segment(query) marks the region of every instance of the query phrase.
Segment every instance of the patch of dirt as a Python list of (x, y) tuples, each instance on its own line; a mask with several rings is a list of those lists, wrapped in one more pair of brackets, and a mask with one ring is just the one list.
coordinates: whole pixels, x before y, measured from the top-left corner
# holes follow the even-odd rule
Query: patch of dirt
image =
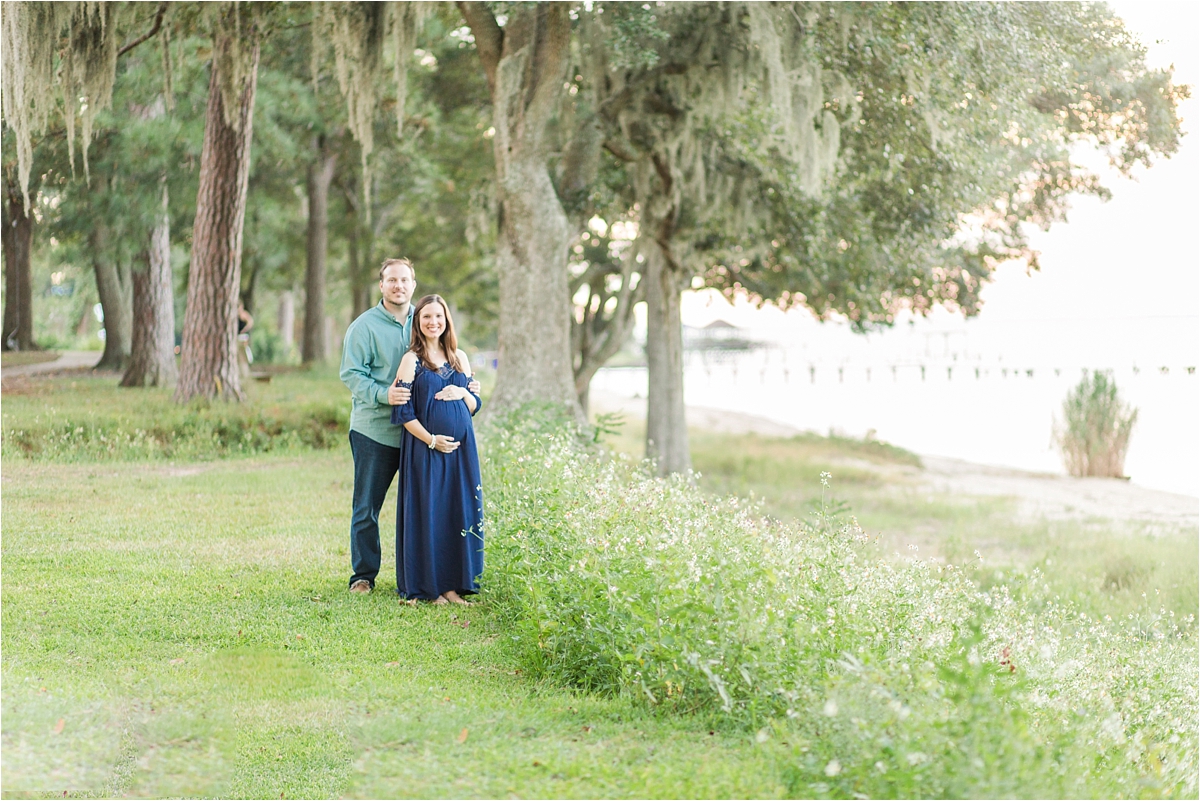
[(987, 497), (1002, 496), (1016, 498), (1020, 514), (1029, 518), (1087, 520), (1146, 521), (1170, 528), (1200, 529), (1200, 499), (1142, 487), (1120, 479), (1080, 478), (981, 465), (942, 457), (922, 456), (924, 465), (923, 482), (938, 492)]

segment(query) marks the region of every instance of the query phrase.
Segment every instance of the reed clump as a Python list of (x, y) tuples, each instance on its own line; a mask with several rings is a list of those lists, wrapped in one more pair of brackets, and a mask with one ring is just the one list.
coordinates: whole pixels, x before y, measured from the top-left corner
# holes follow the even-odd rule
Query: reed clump
[(1085, 373), (1080, 382), (1068, 394), (1063, 403), (1063, 419), (1056, 422), (1055, 437), (1068, 471), (1073, 476), (1123, 477), (1125, 459), (1132, 431), (1139, 412), (1122, 401), (1114, 378), (1106, 371), (1094, 371), (1089, 375)]

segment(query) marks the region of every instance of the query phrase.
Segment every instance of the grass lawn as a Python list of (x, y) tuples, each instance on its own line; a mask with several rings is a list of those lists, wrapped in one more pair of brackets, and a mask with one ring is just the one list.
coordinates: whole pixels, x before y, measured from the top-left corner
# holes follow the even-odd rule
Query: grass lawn
[[(314, 450), (292, 435), (312, 413), (335, 426), (349, 402), (333, 375), (293, 373), (250, 387), (246, 407), (175, 407), (164, 392), (116, 389), (111, 378), (48, 378), (4, 399), (3, 530), (0, 588), (3, 795), (8, 797), (167, 796), (298, 797), (775, 797), (787, 794), (795, 749), (698, 716), (659, 714), (628, 700), (578, 693), (525, 677), (487, 600), (470, 609), (403, 606), (395, 600), (393, 567), (394, 491), (383, 511), (384, 566), (376, 593), (362, 598), (346, 593), (352, 465), (342, 431), (330, 449)], [(706, 489), (757, 496), (773, 516), (803, 515), (820, 489), (817, 474), (835, 465), (834, 492), (848, 500), (866, 529), (890, 536), (924, 535), (955, 559), (986, 539), (998, 555), (994, 571), (1056, 566), (1047, 579), (1096, 613), (1120, 610), (1172, 579), (1171, 609), (1196, 614), (1196, 536), (1144, 540), (1114, 526), (1100, 531), (1013, 523), (1008, 502), (937, 498), (888, 489), (872, 471), (846, 469), (847, 459), (910, 464), (910, 456), (877, 445), (813, 437), (778, 441), (696, 435), (694, 458)], [(105, 448), (107, 443), (152, 424), (193, 431), (185, 442)], [(1130, 558), (1123, 582), (1106, 583), (1105, 559), (1115, 554)], [(612, 441), (637, 442), (638, 432), (628, 425)]]
[[(401, 606), (395, 598), (390, 545), (385, 541), (385, 566), (377, 592), (364, 598), (347, 594), (347, 521), (352, 472), (348, 449), (303, 456), (236, 459), (200, 465), (136, 463), (69, 465), (4, 462), (3, 613), (3, 793), (7, 796), (231, 796), (244, 797), (543, 796), (776, 796), (783, 792), (777, 758), (743, 733), (712, 731), (702, 721), (655, 716), (621, 701), (579, 695), (527, 681), (514, 670), (485, 603), (467, 610)], [(380, 528), (394, 531), (394, 512), (388, 504)]]

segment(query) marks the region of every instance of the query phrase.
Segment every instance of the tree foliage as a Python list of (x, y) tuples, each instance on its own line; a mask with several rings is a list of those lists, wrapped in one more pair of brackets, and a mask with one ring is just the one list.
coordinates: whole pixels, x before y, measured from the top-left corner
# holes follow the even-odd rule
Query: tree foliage
[(891, 322), (903, 307), (924, 314), (939, 302), (970, 315), (980, 311), (979, 292), (999, 262), (1018, 257), (1037, 269), (1037, 255), (1028, 244), (1026, 223), (1046, 227), (1065, 218), (1072, 195), (1109, 195), (1099, 176), (1079, 163), (1080, 150), (1099, 148), (1122, 173), (1176, 151), (1179, 134), (1178, 104), (1189, 91), (1172, 83), (1170, 71), (1146, 69), (1143, 50), (1105, 6), (1078, 4), (948, 4), (869, 4), (846, 19), (840, 9), (808, 11), (806, 38), (815, 58), (849, 80), (854, 92), (848, 104), (832, 98), (824, 103), (839, 120), (840, 143), (836, 173), (818, 195), (810, 194), (758, 134), (768, 122), (752, 111), (712, 129), (717, 160), (725, 171), (747, 173), (754, 218), (745, 236), (709, 228), (700, 249), (709, 259), (701, 268), (710, 285), (785, 307), (805, 305), (822, 317), (838, 312), (860, 326)]

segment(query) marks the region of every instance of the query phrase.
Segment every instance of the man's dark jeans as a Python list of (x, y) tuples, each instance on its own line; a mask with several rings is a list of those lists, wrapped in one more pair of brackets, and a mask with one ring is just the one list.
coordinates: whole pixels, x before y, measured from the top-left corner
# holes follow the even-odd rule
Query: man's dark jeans
[(351, 586), (357, 580), (367, 580), (373, 588), (381, 563), (381, 553), (378, 520), (380, 511), (393, 479), (398, 472), (401, 450), (381, 444), (352, 429), (349, 434), (354, 464), (353, 508), (350, 534), (352, 569)]

